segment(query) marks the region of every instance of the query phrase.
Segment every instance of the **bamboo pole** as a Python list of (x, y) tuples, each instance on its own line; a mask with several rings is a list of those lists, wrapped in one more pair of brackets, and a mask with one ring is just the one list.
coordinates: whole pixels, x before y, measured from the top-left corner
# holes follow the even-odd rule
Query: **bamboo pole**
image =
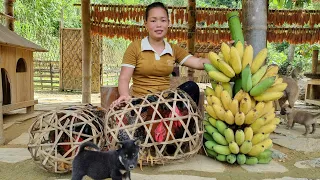
[(267, 6), (268, 1), (264, 0), (243, 0), (242, 3), (242, 17), (243, 29), (245, 41), (249, 44), (253, 46), (254, 50), (254, 56), (262, 49), (266, 47), (267, 37), (267, 10), (268, 4)]
[[(194, 0), (188, 0), (188, 50), (190, 54), (195, 54), (195, 47), (196, 23), (196, 1)], [(190, 68), (188, 68), (188, 76), (189, 80), (193, 80), (194, 78), (194, 70)]]
[[(13, 6), (14, 0), (5, 0), (4, 2), (5, 14), (9, 16), (14, 17), (14, 11)], [(14, 31), (14, 19), (10, 18), (6, 18), (6, 27), (12, 31)]]
[(82, 0), (82, 5), (81, 7), (82, 11), (81, 15), (82, 21), (82, 40), (83, 38), (82, 47), (82, 103), (91, 103), (91, 51), (92, 45), (91, 47), (90, 17), (90, 0)]

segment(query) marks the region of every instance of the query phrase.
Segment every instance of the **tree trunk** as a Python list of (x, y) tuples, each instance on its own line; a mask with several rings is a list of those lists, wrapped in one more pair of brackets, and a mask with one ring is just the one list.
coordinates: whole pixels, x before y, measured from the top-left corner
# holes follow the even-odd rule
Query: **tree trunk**
[[(194, 0), (189, 0), (188, 3), (188, 9), (189, 7), (188, 16), (188, 50), (190, 54), (194, 55), (195, 53), (195, 41), (196, 23), (196, 1)], [(188, 76), (189, 80), (193, 80), (194, 78), (194, 69), (188, 68)]]
[(294, 54), (296, 45), (292, 44), (290, 44), (288, 50), (288, 61), (291, 62), (294, 60)]
[(82, 27), (82, 40), (83, 38), (82, 47), (82, 103), (91, 103), (91, 50), (91, 46), (90, 17), (90, 0), (82, 0), (81, 3), (82, 15), (81, 13)]
[[(12, 17), (14, 16), (14, 11), (13, 6), (14, 0), (5, 0), (4, 3), (5, 12), (4, 13)], [(6, 27), (12, 31), (14, 31), (14, 19), (10, 18), (6, 18)]]
[(267, 17), (268, 1), (264, 0), (243, 0), (242, 3), (242, 18), (244, 37), (248, 45), (251, 44), (254, 50), (254, 58), (258, 52), (262, 49), (266, 47), (267, 39)]

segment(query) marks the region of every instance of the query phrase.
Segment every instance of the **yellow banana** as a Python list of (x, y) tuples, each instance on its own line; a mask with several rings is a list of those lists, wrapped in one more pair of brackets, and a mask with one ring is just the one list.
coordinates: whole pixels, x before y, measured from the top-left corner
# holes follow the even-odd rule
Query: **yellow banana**
[(217, 114), (218, 119), (223, 120), (224, 120), (224, 114), (226, 113), (222, 106), (216, 105), (218, 104), (214, 104), (212, 105), (214, 112), (215, 110), (216, 116)]
[(280, 118), (273, 118), (268, 124), (278, 125), (280, 122)]
[(224, 90), (228, 91), (228, 92), (230, 95), (230, 97), (233, 97), (232, 88), (230, 83), (228, 82), (226, 83), (221, 83), (221, 87), (222, 86)]
[(233, 99), (229, 106), (229, 108), (234, 116), (235, 116), (238, 111), (239, 113), (239, 103), (237, 99)]
[(265, 79), (269, 77), (271, 77), (277, 75), (278, 73), (279, 68), (278, 65), (272, 64), (270, 65), (269, 65), (267, 70), (265, 74), (260, 81), (260, 82)]
[(242, 69), (241, 60), (238, 52), (236, 48), (232, 46), (230, 50), (230, 60), (229, 62), (231, 63), (229, 63), (232, 67), (235, 73), (236, 74), (240, 74), (240, 73)]
[(276, 79), (273, 85), (274, 86), (283, 82), (283, 78), (276, 78)]
[(221, 72), (223, 72), (227, 77), (231, 78), (235, 76), (235, 73), (231, 66), (226, 62), (220, 59), (219, 61), (218, 59), (218, 66)]
[(230, 48), (226, 43), (222, 42), (221, 47), (221, 51), (223, 55), (225, 61), (230, 64)]
[(236, 93), (234, 97), (234, 99), (237, 99), (239, 103), (240, 101), (241, 103), (241, 101), (245, 95), (245, 93), (242, 89)]
[(236, 154), (240, 153), (239, 152), (239, 148), (238, 144), (234, 141), (233, 141), (229, 143), (229, 148), (231, 152), (231, 153)]
[(254, 135), (253, 134), (252, 140), (252, 144), (255, 145), (261, 142), (265, 139), (265, 134), (263, 133), (258, 133)]
[(257, 112), (257, 118), (259, 118), (263, 115), (265, 104), (264, 102), (260, 102), (256, 104), (258, 105), (255, 106), (255, 108)]
[(211, 79), (219, 82), (229, 82), (230, 80), (231, 79), (224, 74), (220, 72), (216, 71), (209, 71), (208, 74)]
[(228, 109), (224, 115), (224, 120), (227, 124), (232, 125), (235, 123), (235, 120), (233, 115), (231, 111), (229, 110)]
[(251, 102), (251, 109), (252, 109), (256, 106), (256, 102), (253, 97), (250, 96)]
[(265, 106), (264, 106), (262, 115), (269, 114), (267, 113), (274, 112), (273, 110), (272, 112), (273, 105), (273, 101), (267, 101), (269, 102), (265, 102)]
[(244, 112), (242, 113), (246, 114), (250, 111), (251, 107), (251, 99), (243, 98), (240, 103), (240, 112)]
[(272, 86), (265, 91), (266, 92), (279, 92), (284, 91), (287, 87), (287, 83), (280, 83), (276, 85), (274, 85)]
[(237, 50), (241, 60), (242, 60), (244, 52), (244, 47), (241, 41), (238, 41), (235, 46), (235, 47)]
[(230, 109), (229, 107), (232, 101), (232, 100), (229, 93), (225, 90), (224, 89), (221, 93), (221, 98), (220, 98), (224, 108), (226, 110)]
[(265, 124), (269, 124), (275, 117), (275, 113), (273, 112), (269, 112), (271, 113), (267, 113), (267, 114), (263, 116), (266, 120), (265, 119)]
[(206, 96), (215, 95), (215, 93), (214, 89), (213, 89), (208, 86), (206, 86), (206, 89), (204, 91)]
[(245, 122), (244, 123), (248, 125), (252, 124), (257, 118), (257, 113), (256, 109), (251, 109), (245, 116)]
[(280, 99), (284, 94), (284, 92), (265, 92), (260, 95), (254, 97), (255, 100), (260, 101), (274, 101)]
[(245, 135), (245, 140), (247, 140), (251, 141), (253, 137), (253, 131), (251, 127), (245, 127), (244, 131)]
[(247, 45), (244, 51), (244, 53), (242, 59), (242, 71), (246, 66), (248, 64), (251, 66), (253, 58), (253, 47), (251, 45)]
[(246, 154), (251, 151), (252, 147), (252, 142), (248, 140), (245, 140), (241, 146), (240, 147), (240, 151), (242, 154)]
[(274, 124), (268, 124), (263, 126), (256, 132), (258, 133), (262, 133), (262, 132), (266, 134), (273, 132), (276, 128), (276, 125)]
[(238, 129), (235, 133), (235, 140), (238, 145), (241, 146), (242, 144), (245, 140), (245, 135), (243, 131), (244, 130)]
[(211, 96), (211, 98), (212, 104), (216, 104), (220, 106), (223, 106), (221, 101), (218, 97), (214, 96)]
[(265, 150), (265, 147), (262, 145), (254, 145), (250, 151), (251, 152), (247, 153), (248, 155), (253, 156), (257, 156)]
[(215, 92), (216, 98), (217, 96), (220, 100), (221, 98), (221, 93), (223, 90), (223, 89), (222, 85), (218, 84), (215, 88)]
[(254, 74), (262, 65), (264, 63), (267, 56), (267, 48), (265, 48), (261, 50), (260, 51), (256, 56), (253, 61), (251, 67), (251, 73)]
[(211, 96), (212, 98), (212, 95), (208, 96), (206, 96), (206, 100), (208, 105), (212, 105), (213, 104), (211, 98), (212, 100)]
[(206, 104), (204, 104), (204, 107), (207, 113), (212, 117), (216, 119), (218, 118), (218, 117), (215, 112), (213, 108), (214, 107)]
[(265, 118), (259, 118), (253, 122), (250, 126), (252, 128), (253, 132), (253, 133), (257, 133), (261, 127), (265, 124)]
[(208, 58), (212, 65), (216, 68), (218, 68), (218, 59), (220, 59), (220, 57), (214, 52), (210, 51), (208, 54)]
[(269, 138), (266, 139), (261, 142), (256, 145), (258, 146), (262, 146), (260, 145), (264, 146), (265, 149), (270, 149), (272, 146), (272, 140)]
[(243, 112), (237, 112), (235, 116), (235, 124), (239, 126), (240, 126), (244, 123), (245, 119), (245, 116)]

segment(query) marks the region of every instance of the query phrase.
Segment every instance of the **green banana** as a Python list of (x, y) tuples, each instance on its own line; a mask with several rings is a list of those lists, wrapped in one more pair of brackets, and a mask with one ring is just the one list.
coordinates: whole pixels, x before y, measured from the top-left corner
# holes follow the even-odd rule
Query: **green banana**
[(219, 154), (214, 151), (206, 148), (206, 151), (209, 157), (215, 158), (215, 157)]
[(206, 72), (215, 71), (220, 71), (218, 69), (211, 64), (207, 63), (202, 64), (204, 65), (204, 69)]
[(266, 158), (258, 159), (258, 164), (269, 164), (272, 159), (273, 158), (270, 157)]
[(218, 145), (214, 146), (213, 145), (213, 150), (219, 154), (227, 155), (231, 154), (231, 152), (228, 146)]
[(245, 92), (249, 92), (251, 90), (252, 86), (252, 76), (249, 64), (243, 69), (243, 71), (241, 73), (242, 84), (242, 88)]
[(243, 154), (247, 154), (252, 148), (252, 142), (248, 140), (247, 140), (244, 142), (243, 143), (240, 147), (240, 152)]
[(235, 138), (236, 142), (239, 146), (241, 146), (245, 140), (245, 135), (243, 131), (244, 130), (238, 129), (235, 134)]
[(238, 154), (239, 152), (239, 147), (237, 143), (233, 141), (229, 143), (229, 147), (230, 151), (234, 154)]
[(242, 86), (242, 80), (243, 79), (239, 78), (235, 80), (233, 90), (233, 94), (235, 95), (241, 90)]
[(218, 130), (214, 127), (211, 125), (205, 125), (205, 127), (204, 125), (205, 129), (207, 132), (207, 134), (208, 132), (211, 136), (213, 132), (218, 132)]
[(207, 132), (206, 131), (203, 135), (205, 140), (208, 141), (213, 141), (213, 139), (212, 135)]
[(258, 163), (258, 159), (255, 157), (246, 157), (246, 161), (245, 164), (250, 165), (254, 165)]
[(212, 80), (211, 81), (211, 85), (212, 89), (216, 89), (214, 88), (216, 87), (218, 83), (216, 81)]
[(229, 164), (234, 164), (235, 163), (237, 159), (236, 155), (232, 154), (228, 154), (230, 155), (227, 155), (226, 159)]
[(211, 117), (209, 117), (208, 120), (211, 125), (215, 127), (216, 126), (216, 122), (217, 120)]
[(263, 80), (253, 87), (250, 91), (250, 95), (253, 96), (258, 96), (262, 94), (264, 92), (270, 87), (272, 86), (276, 78), (275, 76), (271, 76), (273, 77), (269, 77)]
[(219, 153), (216, 157), (217, 160), (222, 162), (226, 161), (226, 155), (220, 154)]
[(233, 97), (231, 84), (228, 82), (226, 83), (221, 83), (222, 86), (224, 90), (226, 90), (229, 94), (231, 98)]
[(246, 160), (246, 156), (243, 154), (238, 154), (237, 157), (237, 162), (240, 166), (241, 165), (245, 164)]
[(225, 138), (227, 141), (229, 143), (233, 141), (234, 141), (234, 133), (232, 129), (230, 128), (228, 128), (224, 130), (224, 134)]
[(214, 141), (206, 141), (204, 144), (207, 149), (214, 150), (213, 147), (217, 145), (219, 145)]
[(214, 141), (215, 141), (219, 144), (222, 145), (226, 145), (224, 146), (228, 145), (228, 143), (225, 138), (224, 136), (217, 132), (213, 132), (212, 134)]
[(256, 157), (259, 159), (264, 159), (272, 157), (272, 151), (269, 149), (267, 149), (265, 150)]
[(226, 123), (220, 120), (216, 121), (216, 126), (217, 130), (221, 133), (220, 134), (224, 135), (224, 130), (228, 128), (227, 127)]
[(265, 74), (267, 70), (268, 66), (269, 65), (265, 65), (261, 67), (256, 73), (252, 75), (252, 86), (255, 86), (262, 78)]

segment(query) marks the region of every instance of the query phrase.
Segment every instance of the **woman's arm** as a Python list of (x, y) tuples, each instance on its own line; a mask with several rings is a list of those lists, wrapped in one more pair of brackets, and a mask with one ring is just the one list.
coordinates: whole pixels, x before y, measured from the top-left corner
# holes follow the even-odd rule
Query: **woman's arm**
[(129, 84), (134, 71), (134, 68), (122, 66), (121, 68), (120, 75), (118, 81), (118, 89), (119, 95), (120, 95), (118, 99), (113, 102), (111, 106), (116, 106), (120, 104), (120, 103), (124, 101), (128, 101), (131, 98), (129, 90)]
[(194, 69), (203, 70), (204, 68), (203, 64), (206, 63), (210, 63), (209, 59), (205, 58), (198, 58), (194, 56), (192, 56), (188, 58), (183, 64), (183, 65)]

